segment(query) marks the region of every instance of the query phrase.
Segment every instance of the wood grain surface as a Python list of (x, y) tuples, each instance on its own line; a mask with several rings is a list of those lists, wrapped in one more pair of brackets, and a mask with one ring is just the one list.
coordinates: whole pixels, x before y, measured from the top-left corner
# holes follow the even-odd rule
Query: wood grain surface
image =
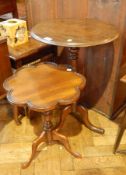
[(41, 22), (43, 23), (38, 24), (34, 27), (33, 28), (31, 32), (32, 37), (45, 43), (51, 44), (59, 46), (74, 47), (85, 47), (98, 45), (107, 43), (111, 42), (117, 38), (118, 38), (119, 35), (117, 29), (116, 31), (115, 27), (109, 24), (107, 24), (95, 19), (85, 19), (81, 20), (61, 19), (53, 20), (48, 20)]
[(72, 72), (65, 71), (60, 69), (59, 67), (55, 65), (43, 64), (39, 64), (38, 66), (34, 67), (29, 67), (23, 68), (11, 77), (7, 79), (4, 83), (4, 88), (8, 91), (7, 95), (8, 99), (11, 103), (19, 105), (23, 104), (25, 105), (26, 104), (31, 108), (35, 110), (46, 111), (54, 109), (58, 104), (63, 105), (71, 104), (72, 102), (76, 102), (76, 101), (79, 97), (80, 93), (80, 89), (82, 89), (85, 85), (86, 80), (85, 79), (82, 75)]
[(32, 38), (29, 38), (29, 41), (25, 43), (22, 45), (18, 46), (14, 48), (10, 47), (10, 46), (8, 47), (9, 51), (9, 55), (11, 59), (15, 60), (15, 61), (23, 58), (24, 57), (28, 56), (34, 53), (36, 53), (42, 48), (47, 47), (47, 44), (40, 42), (37, 41)]

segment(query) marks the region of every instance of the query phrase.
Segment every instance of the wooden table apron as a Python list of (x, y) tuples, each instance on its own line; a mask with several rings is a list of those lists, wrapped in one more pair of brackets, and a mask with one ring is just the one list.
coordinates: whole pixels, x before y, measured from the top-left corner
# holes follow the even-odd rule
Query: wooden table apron
[[(88, 51), (86, 55), (87, 58), (82, 58), (85, 60), (80, 60), (79, 67), (81, 67), (81, 61), (87, 69), (79, 72), (84, 74), (87, 79), (87, 84), (81, 98), (86, 100), (88, 107), (94, 107), (102, 96), (110, 78), (112, 70), (113, 63), (114, 57), (114, 50), (113, 41), (117, 39), (119, 35), (118, 31), (117, 31), (113, 25), (107, 24), (98, 20), (94, 19), (73, 20), (71, 19), (58, 19), (54, 20), (47, 20), (40, 23), (35, 26), (31, 31), (32, 37), (42, 42), (58, 46), (63, 46), (68, 48), (68, 62), (75, 70), (79, 70), (77, 63), (79, 51), (80, 48), (87, 48)], [(107, 111), (108, 115), (110, 113), (109, 104), (111, 99), (107, 98), (105, 103), (102, 104), (100, 100), (101, 108), (103, 108), (103, 113)], [(101, 63), (102, 67), (102, 73), (98, 70)], [(97, 59), (100, 63), (98, 63), (96, 67), (92, 65), (94, 62), (96, 66)], [(104, 49), (101, 45), (107, 46)], [(106, 52), (104, 55), (99, 52)], [(94, 47), (97, 52), (98, 53), (94, 52)], [(103, 59), (98, 57), (102, 55)], [(106, 70), (106, 66), (108, 67)], [(95, 94), (93, 98), (93, 94)], [(102, 88), (102, 93), (101, 91)]]

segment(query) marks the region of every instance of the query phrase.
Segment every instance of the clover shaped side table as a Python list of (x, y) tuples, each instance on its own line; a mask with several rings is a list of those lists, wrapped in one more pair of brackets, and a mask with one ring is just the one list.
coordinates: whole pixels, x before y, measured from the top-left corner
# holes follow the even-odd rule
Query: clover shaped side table
[[(12, 105), (22, 105), (26, 106), (30, 110), (37, 111), (42, 113), (44, 118), (43, 130), (39, 137), (33, 142), (32, 147), (32, 153), (30, 158), (27, 163), (23, 164), (22, 168), (26, 168), (29, 166), (35, 155), (38, 147), (40, 143), (45, 142), (48, 144), (52, 144), (55, 141), (57, 141), (65, 147), (67, 151), (77, 158), (81, 158), (81, 155), (72, 151), (69, 143), (67, 137), (57, 132), (61, 129), (65, 118), (72, 110), (72, 105), (78, 100), (80, 95), (80, 91), (84, 88), (86, 81), (84, 77), (78, 73), (65, 71), (59, 66), (52, 64), (43, 64), (45, 63), (35, 66), (28, 66), (23, 68), (18, 71), (12, 76), (7, 79), (4, 83), (4, 87), (7, 91), (7, 97), (9, 101)], [(60, 121), (56, 128), (54, 129), (51, 119), (54, 110), (58, 108), (62, 109), (62, 113), (60, 117)], [(78, 105), (77, 109), (80, 109)], [(17, 117), (16, 121), (19, 119)]]

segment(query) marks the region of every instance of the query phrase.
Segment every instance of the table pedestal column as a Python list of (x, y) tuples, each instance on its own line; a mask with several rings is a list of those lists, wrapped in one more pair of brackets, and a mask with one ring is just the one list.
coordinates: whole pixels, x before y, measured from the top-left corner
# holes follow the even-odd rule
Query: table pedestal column
[(77, 47), (72, 47), (68, 48), (68, 63), (72, 66), (74, 71), (77, 71), (77, 64), (78, 54), (80, 49)]
[[(104, 129), (97, 127), (92, 124), (91, 123), (88, 118), (88, 110), (81, 105), (77, 105), (76, 103), (74, 104), (73, 105), (72, 114), (80, 121), (89, 129), (97, 133), (104, 134)], [(73, 71), (77, 71), (77, 63), (79, 51), (79, 48), (77, 47), (71, 47), (69, 48), (68, 49), (68, 63), (72, 66), (73, 70)], [(82, 120), (78, 119), (77, 111), (81, 116), (82, 114)]]

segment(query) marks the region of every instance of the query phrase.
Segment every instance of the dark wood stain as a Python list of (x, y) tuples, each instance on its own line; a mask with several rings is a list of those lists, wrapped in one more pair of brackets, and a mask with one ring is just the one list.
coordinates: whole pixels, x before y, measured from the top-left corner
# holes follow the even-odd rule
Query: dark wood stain
[(3, 15), (7, 13), (12, 13), (12, 14), (14, 18), (18, 18), (18, 14), (17, 9), (16, 0), (0, 0), (0, 15)]
[[(85, 97), (86, 99), (83, 98), (83, 103), (85, 103), (89, 106), (94, 107), (98, 110), (106, 115), (111, 118), (114, 113), (118, 110), (120, 106), (122, 106), (125, 100), (125, 88), (120, 89), (122, 87), (119, 82), (121, 69), (126, 62), (126, 55), (125, 51), (126, 45), (125, 39), (126, 19), (126, 11), (125, 13), (126, 1), (124, 0), (84, 0), (76, 1), (70, 0), (66, 1), (62, 0), (55, 0), (55, 3), (47, 2), (43, 0), (35, 2), (31, 0), (27, 3), (29, 25), (32, 26), (38, 23), (44, 19), (65, 18), (83, 19), (87, 17), (90, 18), (100, 19), (102, 21), (112, 24), (116, 26), (120, 32), (120, 36), (119, 40), (114, 43), (114, 59), (110, 62), (111, 64), (113, 60), (113, 66), (106, 61), (107, 66), (106, 67), (106, 75), (112, 74), (109, 80), (114, 82), (108, 82), (109, 86), (106, 79), (104, 88), (101, 80), (104, 76), (100, 75), (99, 80), (100, 85), (97, 85), (98, 81), (95, 80), (98, 79), (94, 76), (91, 77), (89, 68), (93, 68), (95, 70), (99, 70), (99, 74), (104, 74), (103, 70), (98, 68), (98, 63), (102, 64), (101, 67), (105, 66), (100, 60), (104, 58), (105, 47), (107, 52), (109, 52), (108, 57), (109, 60), (110, 53), (109, 46), (103, 45), (101, 50), (97, 59), (95, 55), (91, 54), (92, 52), (98, 54), (98, 50), (97, 47), (88, 49), (87, 50), (83, 49), (80, 50), (78, 62), (78, 71), (84, 74), (86, 72), (87, 81), (91, 83), (91, 79), (93, 83), (96, 81), (94, 89), (96, 90), (92, 96), (89, 93), (88, 88), (91, 89), (91, 87), (87, 87)], [(57, 61), (60, 62), (67, 63), (66, 58), (67, 53), (64, 51), (61, 52), (62, 59)], [(46, 14), (42, 9), (43, 5), (47, 8), (48, 14)], [(89, 61), (85, 61), (85, 56), (92, 56)], [(36, 13), (36, 9), (41, 12), (41, 16), (38, 16), (38, 13)], [(103, 94), (111, 95), (111, 100), (106, 96)], [(110, 65), (113, 67), (110, 74)], [(124, 96), (122, 100), (119, 96), (121, 92), (121, 97)], [(94, 56), (97, 61), (93, 61)], [(98, 87), (99, 92), (98, 92), (96, 87)], [(117, 104), (118, 98), (120, 100)], [(88, 62), (88, 65), (84, 64)], [(120, 92), (117, 91), (120, 90)], [(89, 65), (90, 62), (90, 67)], [(100, 96), (101, 93), (101, 98)]]
[(1, 97), (6, 93), (3, 87), (3, 83), (5, 79), (9, 77), (12, 73), (10, 62), (8, 54), (8, 50), (6, 40), (0, 40), (0, 97)]

